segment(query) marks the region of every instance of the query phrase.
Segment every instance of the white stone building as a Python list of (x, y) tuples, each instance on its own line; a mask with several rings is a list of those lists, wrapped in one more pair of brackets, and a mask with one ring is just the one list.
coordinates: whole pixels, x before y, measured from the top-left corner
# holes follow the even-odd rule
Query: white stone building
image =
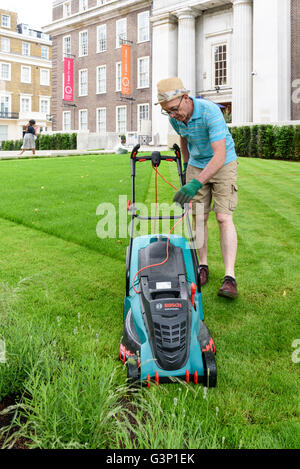
[[(239, 124), (255, 122), (260, 123), (290, 121), (296, 112), (292, 113), (292, 101), (293, 87), (297, 80), (292, 81), (291, 70), (299, 69), (300, 58), (291, 52), (292, 36), (299, 37), (296, 32), (291, 30), (292, 19), (295, 28), (300, 25), (300, 13), (299, 0), (153, 0), (151, 20), (153, 37), (152, 58), (152, 83), (153, 103), (157, 101), (157, 82), (161, 79), (178, 75), (194, 97), (198, 95), (227, 106), (232, 112), (233, 123)], [(154, 143), (167, 144), (169, 135), (172, 131), (168, 123), (168, 119), (161, 115), (160, 107), (153, 104), (152, 125)], [(297, 60), (298, 68), (290, 62)], [(292, 9), (297, 16), (296, 21), (292, 14)]]

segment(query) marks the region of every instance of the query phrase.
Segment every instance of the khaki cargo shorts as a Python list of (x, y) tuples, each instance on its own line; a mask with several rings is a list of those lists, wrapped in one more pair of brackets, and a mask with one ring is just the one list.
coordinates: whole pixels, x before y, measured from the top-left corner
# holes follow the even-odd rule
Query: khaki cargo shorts
[[(232, 214), (237, 205), (238, 200), (237, 171), (238, 162), (235, 160), (223, 166), (211, 179), (211, 180), (202, 187), (192, 201), (193, 210), (193, 214), (196, 214), (195, 203), (204, 203), (204, 213), (206, 214), (213, 210), (215, 213)], [(186, 177), (186, 182), (188, 183), (193, 179), (198, 177), (203, 170), (190, 165), (188, 165)], [(214, 204), (211, 208), (212, 198), (214, 200)]]

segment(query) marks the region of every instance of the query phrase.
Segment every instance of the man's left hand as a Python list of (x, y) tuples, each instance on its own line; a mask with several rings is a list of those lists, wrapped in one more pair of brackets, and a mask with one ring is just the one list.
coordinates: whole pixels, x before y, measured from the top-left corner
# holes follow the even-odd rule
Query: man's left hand
[(203, 184), (199, 181), (196, 179), (194, 179), (182, 187), (181, 188), (175, 195), (173, 201), (179, 203), (184, 208), (184, 204), (190, 202), (201, 188), (202, 188)]

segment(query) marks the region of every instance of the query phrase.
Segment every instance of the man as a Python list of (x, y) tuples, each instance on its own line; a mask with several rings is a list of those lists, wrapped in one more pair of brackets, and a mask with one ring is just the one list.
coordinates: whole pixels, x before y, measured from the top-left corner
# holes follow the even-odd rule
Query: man
[[(189, 97), (189, 91), (185, 89), (181, 80), (176, 77), (161, 80), (157, 85), (158, 91), (158, 102), (161, 106), (163, 114), (168, 115), (170, 123), (180, 137), (180, 145), (186, 173), (186, 184), (175, 194), (174, 201), (183, 205), (192, 200), (193, 206), (193, 211), (195, 215), (195, 203), (204, 203), (204, 245), (199, 251), (201, 285), (205, 285), (208, 281), (209, 271), (207, 259), (208, 241), (207, 221), (211, 210), (215, 211), (220, 230), (221, 247), (225, 268), (225, 277), (217, 295), (229, 298), (236, 298), (238, 294), (234, 271), (237, 248), (237, 235), (233, 220), (233, 212), (237, 204), (237, 158), (233, 140), (226, 124), (222, 113), (219, 107), (211, 101)], [(212, 197), (214, 201), (213, 209), (211, 207)]]

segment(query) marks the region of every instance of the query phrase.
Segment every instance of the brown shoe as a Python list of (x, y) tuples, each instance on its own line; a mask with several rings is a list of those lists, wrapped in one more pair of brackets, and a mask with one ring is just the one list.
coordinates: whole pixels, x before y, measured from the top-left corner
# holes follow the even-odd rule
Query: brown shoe
[(219, 290), (218, 295), (219, 296), (225, 297), (233, 299), (237, 297), (238, 295), (237, 288), (237, 284), (234, 278), (230, 276), (225, 276), (223, 281), (222, 286)]
[(209, 269), (207, 265), (200, 265), (200, 278), (201, 286), (204, 286), (208, 281), (209, 273)]

